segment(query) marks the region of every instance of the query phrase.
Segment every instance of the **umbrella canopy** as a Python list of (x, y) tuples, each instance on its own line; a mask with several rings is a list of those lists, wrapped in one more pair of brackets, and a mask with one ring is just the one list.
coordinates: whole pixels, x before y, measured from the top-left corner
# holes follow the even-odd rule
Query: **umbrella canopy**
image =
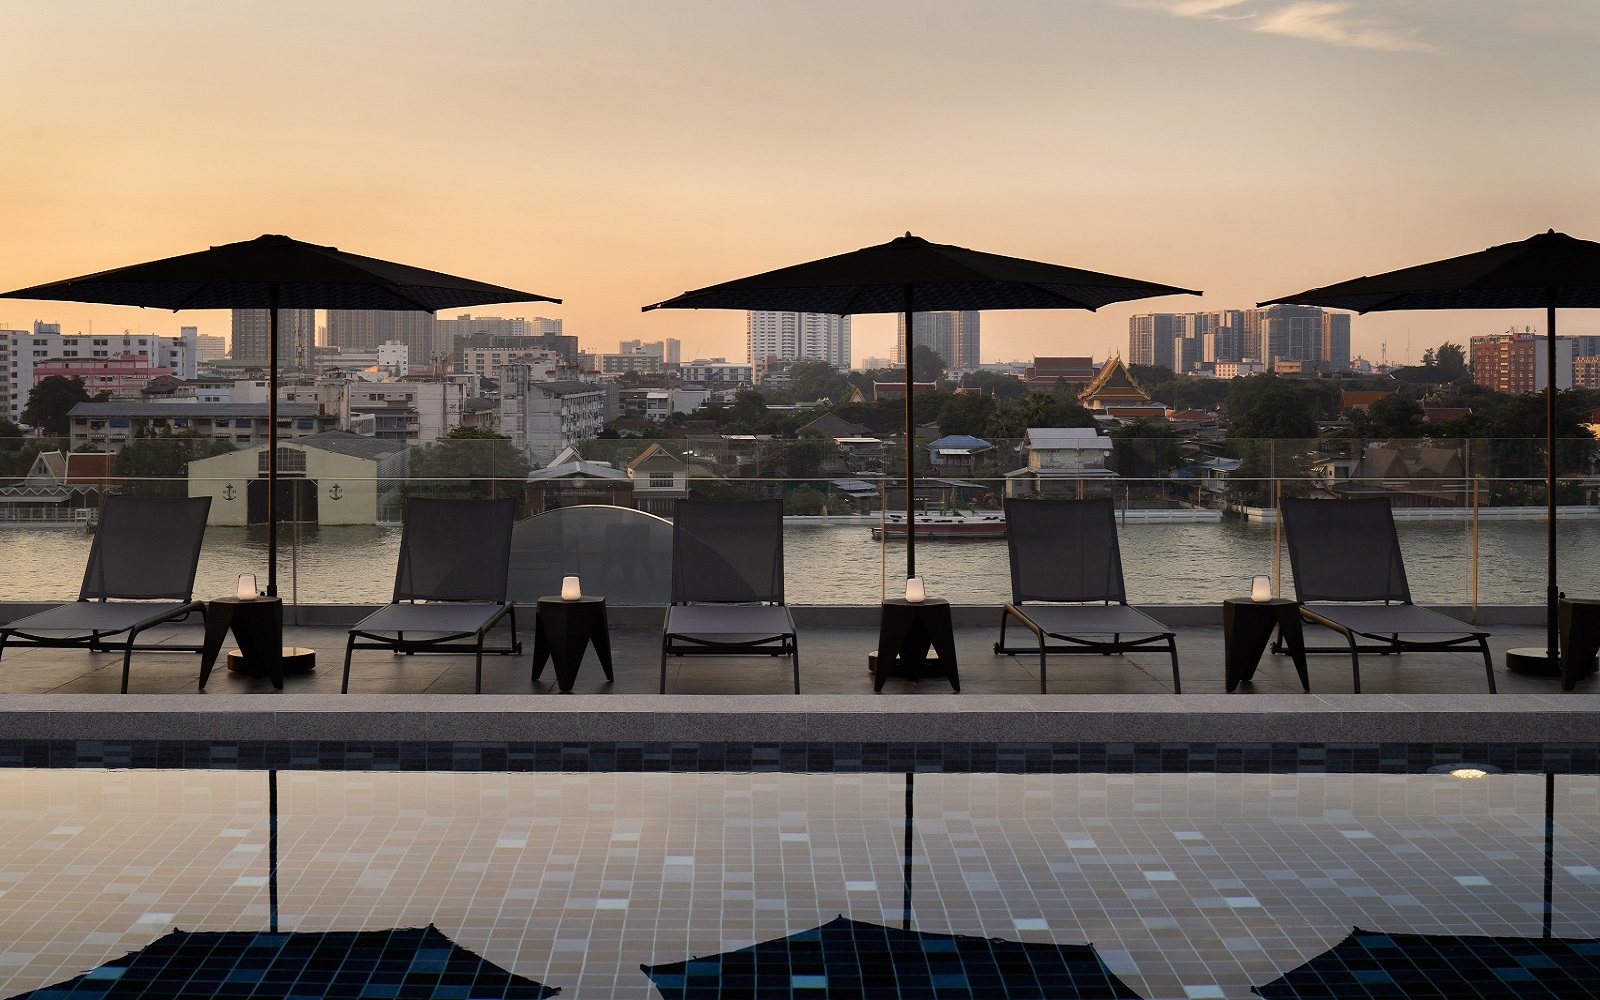
[(205, 250), (3, 293), (0, 297), (126, 305), (170, 309), (359, 309), (427, 311), (515, 301), (562, 301), (545, 296), (303, 242), (280, 235), (264, 235), (255, 239), (212, 247)]
[(1555, 421), (1556, 377), (1556, 310), (1561, 307), (1600, 308), (1600, 243), (1576, 238), (1551, 230), (1522, 241), (1495, 246), (1478, 252), (1316, 288), (1262, 302), (1257, 305), (1292, 304), (1348, 309), (1358, 312), (1413, 310), (1543, 308), (1547, 311), (1546, 465), (1547, 469), (1547, 648), (1535, 651), (1513, 651), (1509, 660), (1514, 666), (1530, 661), (1545, 664), (1540, 671), (1559, 675), (1557, 604)]
[(80, 997), (101, 1000), (171, 1000), (222, 995), (258, 998), (369, 997), (460, 997), (535, 1000), (555, 996), (559, 990), (509, 972), (457, 945), (431, 925), (425, 928), (326, 933), (194, 932), (174, 931), (136, 951), (72, 979), (19, 995), (12, 1000), (63, 1000)]
[(260, 238), (3, 293), (0, 297), (180, 309), (269, 309), (269, 367), (267, 500), (269, 596), (276, 596), (277, 517), (274, 511), (277, 477), (277, 311), (281, 309), (335, 309), (428, 311), (514, 301), (562, 301), (550, 297), (302, 242), (282, 235), (264, 235)]
[(912, 338), (913, 312), (1036, 309), (1096, 309), (1112, 303), (1170, 294), (1201, 294), (1193, 290), (1092, 271), (933, 243), (909, 233), (890, 242), (703, 288), (644, 307), (645, 311), (664, 308), (712, 308), (809, 312), (842, 315), (877, 313), (904, 314), (906, 374), (905, 415), (907, 499), (907, 577), (915, 576), (915, 527), (911, 501), (914, 471)]
[(1338, 945), (1252, 992), (1270, 1000), (1293, 1000), (1297, 998), (1395, 998), (1452, 1000), (1465, 997), (1500, 997), (1527, 1000), (1600, 996), (1600, 941), (1477, 936), (1386, 934), (1356, 929)]
[(969, 936), (919, 933), (839, 917), (819, 927), (716, 956), (641, 968), (666, 1000), (785, 1000), (823, 996), (833, 1000), (884, 997), (922, 997), (934, 1000), (961, 998), (1093, 998), (1137, 1000), (1138, 996), (1106, 967), (1092, 947), (1034, 944)]

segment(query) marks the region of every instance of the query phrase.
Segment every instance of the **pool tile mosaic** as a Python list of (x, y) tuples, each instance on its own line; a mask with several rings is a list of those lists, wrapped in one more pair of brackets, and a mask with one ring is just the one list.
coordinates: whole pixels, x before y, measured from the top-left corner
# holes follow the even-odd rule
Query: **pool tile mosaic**
[[(279, 921), (283, 931), (342, 932), (435, 924), (447, 937), (498, 966), (576, 997), (654, 997), (639, 967), (722, 953), (823, 925), (839, 916), (898, 928), (909, 892), (913, 930), (1052, 944), (1093, 946), (1114, 974), (1144, 998), (1240, 997), (1333, 947), (1356, 927), (1379, 933), (1538, 937), (1544, 913), (1544, 778), (1503, 774), (1468, 782), (1445, 775), (1194, 774), (916, 775), (907, 873), (906, 775), (287, 772), (279, 773)], [(250, 771), (80, 770), (0, 772), (0, 997), (64, 980), (146, 945), (172, 930), (262, 931), (271, 919), (267, 774)], [(1600, 933), (1600, 779), (1584, 774), (1555, 779), (1554, 935), (1576, 940)]]

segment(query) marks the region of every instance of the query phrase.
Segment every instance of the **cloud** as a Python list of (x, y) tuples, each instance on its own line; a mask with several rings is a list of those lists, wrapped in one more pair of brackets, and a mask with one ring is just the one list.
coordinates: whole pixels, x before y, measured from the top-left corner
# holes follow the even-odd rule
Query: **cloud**
[(1355, 0), (1294, 0), (1274, 3), (1269, 0), (1117, 0), (1120, 7), (1158, 11), (1174, 17), (1251, 22), (1246, 29), (1256, 33), (1276, 35), (1338, 46), (1388, 52), (1439, 53), (1439, 47), (1418, 38), (1416, 30), (1396, 26), (1386, 19), (1361, 13)]
[(1165, 11), (1175, 17), (1236, 20), (1254, 17), (1253, 12), (1230, 14), (1231, 10), (1246, 4), (1250, 0), (1121, 0), (1121, 5), (1129, 8)]
[(1382, 19), (1351, 13), (1356, 4), (1340, 0), (1299, 0), (1266, 13), (1249, 28), (1255, 32), (1279, 35), (1340, 46), (1391, 52), (1438, 53), (1438, 47), (1417, 38), (1415, 30), (1394, 28)]

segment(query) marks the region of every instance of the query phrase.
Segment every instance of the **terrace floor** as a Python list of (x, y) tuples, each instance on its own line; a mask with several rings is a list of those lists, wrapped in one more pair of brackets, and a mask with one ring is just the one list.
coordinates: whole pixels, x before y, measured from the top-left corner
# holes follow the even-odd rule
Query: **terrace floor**
[[(877, 645), (874, 609), (796, 609), (800, 639), (802, 692), (819, 695), (872, 695), (867, 656)], [(71, 649), (12, 646), (0, 657), (0, 694), (115, 694), (120, 686), (121, 655)], [(615, 681), (608, 683), (591, 650), (586, 653), (574, 689), (575, 694), (658, 694), (659, 687), (660, 609), (613, 608), (611, 634)], [(956, 646), (964, 695), (1038, 695), (1038, 657), (994, 655), (998, 610), (961, 607), (956, 614)], [(352, 662), (352, 694), (472, 694), (474, 681), (471, 655), (401, 655), (358, 649)], [(1050, 657), (1048, 678), (1050, 695), (1171, 694), (1171, 670), (1164, 650), (1118, 656), (1078, 655)], [(1363, 692), (1391, 694), (1486, 694), (1481, 658), (1472, 652), (1361, 656)], [(791, 692), (789, 660), (775, 657), (673, 657), (668, 660), (668, 693), (710, 695), (783, 695)], [(286, 679), (284, 693), (339, 695), (346, 630), (361, 609), (321, 608), (305, 612), (320, 623), (285, 626), (285, 644), (317, 650), (316, 670)], [(1205, 622), (1207, 608), (1151, 609), (1175, 626), (1185, 694), (1216, 694), (1224, 691), (1224, 639), (1220, 622)], [(533, 609), (522, 609), (518, 624), (525, 651), (521, 656), (485, 656), (484, 694), (558, 695), (553, 669), (547, 667), (539, 681), (530, 681)], [(197, 693), (198, 657), (192, 653), (140, 652), (134, 658), (129, 692), (174, 695)], [(1559, 682), (1506, 672), (1503, 651), (1510, 648), (1544, 645), (1538, 624), (1491, 624), (1497, 683), (1502, 693), (1559, 694)], [(1267, 652), (1253, 681), (1240, 685), (1239, 695), (1300, 693), (1291, 658)], [(1350, 693), (1351, 667), (1347, 653), (1325, 653), (1308, 657), (1313, 693)], [(275, 695), (268, 681), (228, 672), (220, 660), (205, 693)], [(879, 697), (950, 694), (950, 684), (936, 677), (916, 682), (891, 677)], [(182, 625), (149, 633), (167, 643), (197, 643), (199, 629)], [(1308, 645), (1339, 644), (1339, 636), (1307, 626)], [(1014, 644), (1032, 638), (1013, 625), (1008, 636)], [(1581, 682), (1578, 692), (1600, 691), (1600, 681)]]

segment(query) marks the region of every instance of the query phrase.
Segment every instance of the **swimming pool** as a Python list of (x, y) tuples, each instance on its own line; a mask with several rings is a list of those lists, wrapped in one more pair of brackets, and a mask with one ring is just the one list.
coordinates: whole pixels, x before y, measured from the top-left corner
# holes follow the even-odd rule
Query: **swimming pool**
[[(1553, 931), (1560, 938), (1600, 934), (1600, 779), (1593, 773), (1560, 773), (1550, 783), (1553, 836), (1546, 844), (1546, 776), (1525, 773), (1466, 778), (1380, 766), (1328, 774), (1227, 765), (1228, 773), (1061, 767), (1035, 774), (854, 769), (805, 774), (764, 764), (748, 772), (636, 767), (619, 772), (530, 768), (413, 770), (347, 759), (356, 769), (119, 769), (82, 765), (93, 748), (79, 745), (78, 767), (0, 770), (0, 996), (60, 981), (146, 944), (170, 930), (262, 930), (276, 915), (281, 930), (354, 930), (434, 924), (458, 944), (572, 998), (657, 996), (638, 966), (713, 954), (823, 924), (838, 915), (900, 927), (931, 931), (1095, 946), (1111, 970), (1143, 997), (1238, 997), (1331, 947), (1356, 927), (1377, 931), (1540, 936), (1545, 913), (1545, 850), (1550, 849)], [(275, 869), (269, 786), (277, 784)], [(1337, 769), (1360, 758), (1321, 748)]]

